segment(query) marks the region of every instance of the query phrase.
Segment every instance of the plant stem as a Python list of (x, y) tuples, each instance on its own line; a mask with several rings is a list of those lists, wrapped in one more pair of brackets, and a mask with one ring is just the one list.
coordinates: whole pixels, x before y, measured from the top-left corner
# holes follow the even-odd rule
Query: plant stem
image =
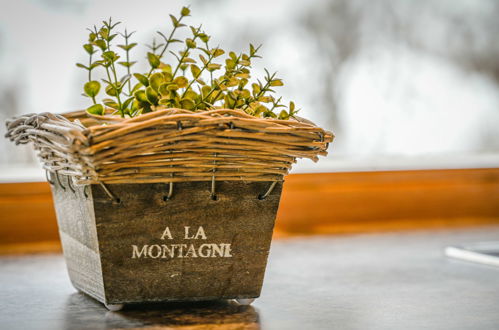
[[(114, 86), (112, 86), (114, 89), (116, 94), (116, 98), (118, 102), (119, 111), (122, 118), (123, 117), (124, 119), (124, 113), (122, 109), (122, 105), (120, 97), (120, 91), (117, 87), (119, 82), (118, 81), (117, 77), (116, 70), (114, 63), (112, 60), (110, 60), (111, 64), (111, 70), (113, 74), (114, 80)], [(106, 49), (107, 51), (111, 51), (110, 45), (110, 41), (106, 40), (105, 39), (106, 45)], [(112, 80), (109, 72), (109, 68), (110, 67), (106, 66), (106, 71), (110, 82), (112, 82)], [(109, 34), (111, 34), (111, 29), (109, 29)]]
[[(129, 39), (130, 35), (128, 35), (126, 28), (125, 31), (125, 45), (127, 49), (126, 48), (126, 53), (127, 71), (127, 75), (129, 76), (131, 75), (130, 68), (129, 54), (128, 43), (128, 37)], [(128, 83), (129, 97), (131, 94), (131, 82), (129, 78)], [(133, 32), (132, 33), (133, 35)]]
[(214, 57), (212, 56), (214, 55), (210, 55), (210, 56), (207, 61), (207, 62), (202, 68), (196, 76), (197, 77), (192, 77), (194, 78), (188, 85), (185, 89), (181, 97), (182, 99), (186, 93), (194, 82), (200, 77), (202, 73), (207, 67), (210, 64)]
[(92, 67), (91, 69), (92, 61), (92, 54), (90, 54), (89, 57), (89, 62), (88, 77), (89, 83), (92, 79), (91, 80), (91, 75)]
[[(168, 40), (165, 40), (165, 45), (164, 45), (162, 50), (159, 55), (159, 57), (160, 61), (162, 57), (166, 51), (171, 42), (172, 39), (178, 27), (179, 26), (174, 26), (174, 27), (168, 38)], [(148, 79), (150, 76), (154, 70), (154, 68), (151, 68), (147, 75)], [(181, 21), (185, 16), (181, 15), (178, 21), (179, 25)]]
[[(205, 103), (205, 100), (208, 99), (209, 95), (210, 97), (216, 89), (213, 86), (209, 93), (205, 96), (201, 98), (201, 100), (194, 106), (196, 107), (203, 103)], [(228, 79), (223, 79), (222, 82), (223, 85), (225, 83), (228, 82)]]
[(242, 107), (243, 111), (244, 110), (248, 107), (251, 102), (258, 100), (258, 98), (264, 94), (270, 86), (271, 82), (274, 78), (276, 74), (275, 72), (274, 74), (267, 79), (266, 79), (267, 81), (264, 87), (261, 88), (259, 92), (255, 97), (251, 98), (250, 97)]
[[(186, 49), (183, 53), (180, 59), (179, 58), (179, 62), (172, 75), (173, 79), (175, 78), (175, 75), (180, 67), (184, 58), (187, 56), (189, 48), (186, 48)], [(201, 27), (201, 26), (196, 30), (196, 34), (193, 36), (192, 41), (194, 41), (197, 39), (199, 31), (200, 31)]]

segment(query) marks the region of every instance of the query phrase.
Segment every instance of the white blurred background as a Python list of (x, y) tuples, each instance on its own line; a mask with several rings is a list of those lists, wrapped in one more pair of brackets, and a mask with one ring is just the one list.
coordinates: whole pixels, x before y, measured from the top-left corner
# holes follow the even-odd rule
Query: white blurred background
[[(149, 44), (156, 30), (170, 32), (169, 13), (177, 14), (183, 5), (191, 5), (192, 15), (187, 23), (194, 25), (202, 24), (208, 34), (213, 35), (211, 45), (219, 44), (222, 48), (245, 51), (249, 42), (263, 45), (261, 52), (263, 58), (254, 62), (255, 72), (261, 73), (265, 67), (278, 72), (286, 85), (279, 89), (285, 100), (293, 100), (301, 110), (301, 115), (334, 132), (337, 138), (330, 148), (330, 155), (316, 166), (307, 161), (300, 162), (294, 171), (317, 171), (416, 168), (499, 167), (499, 2), (492, 0), (428, 0), (421, 1), (313, 0), (302, 1), (274, 0), (235, 1), (231, 0), (189, 1), (43, 0), (0, 0), (0, 134), (5, 134), (4, 119), (20, 114), (45, 111), (65, 112), (87, 107), (88, 100), (80, 96), (86, 73), (75, 66), (75, 62), (87, 62), (87, 56), (81, 46), (87, 39), (87, 28), (111, 16), (130, 30), (138, 30), (134, 38), (140, 45)], [(0, 168), (11, 170), (35, 167), (37, 162), (29, 147), (19, 147), (2, 138), (0, 142)], [(136, 47), (131, 54), (145, 66), (145, 47)]]

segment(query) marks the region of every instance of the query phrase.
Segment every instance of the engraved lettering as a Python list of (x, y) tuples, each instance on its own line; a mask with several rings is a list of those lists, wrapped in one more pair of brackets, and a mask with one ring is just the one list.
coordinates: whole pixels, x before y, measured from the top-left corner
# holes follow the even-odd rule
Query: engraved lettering
[(141, 258), (143, 254), (145, 259), (147, 256), (147, 251), (148, 245), (144, 245), (140, 251), (140, 253), (137, 246), (138, 245), (132, 245), (133, 252), (132, 253), (132, 258)]
[(220, 245), (224, 246), (225, 250), (223, 251), (225, 251), (223, 257), (232, 257), (231, 252), (231, 244), (223, 243)]
[[(203, 258), (205, 258), (210, 257), (211, 251), (211, 244), (202, 244), (199, 248), (198, 255)], [(207, 253), (203, 253), (203, 248), (208, 248), (207, 251)]]
[(199, 226), (197, 231), (195, 235), (189, 235), (190, 233), (190, 226), (185, 226), (184, 229), (184, 234), (185, 232), (184, 239), (207, 239), (205, 232), (202, 226)]
[[(162, 257), (163, 258), (174, 258), (174, 252), (173, 248), (171, 249), (166, 245), (162, 245), (163, 252)], [(168, 257), (165, 255), (168, 254)]]
[(218, 245), (216, 244), (212, 244), (212, 252), (211, 257), (217, 257), (216, 254), (218, 254), (218, 257), (223, 257), (224, 253), (224, 246), (223, 248), (222, 244)]
[[(232, 257), (231, 243), (211, 243), (199, 244), (194, 243), (192, 244), (148, 244), (140, 246), (136, 245), (131, 245), (132, 249), (132, 258), (135, 259), (145, 258), (160, 259), (187, 258), (228, 258)], [(184, 226), (184, 235), (183, 239), (188, 240), (206, 240), (207, 236), (203, 226), (198, 226), (195, 235), (190, 232), (191, 226)], [(163, 231), (160, 237), (161, 241), (174, 239), (172, 233), (168, 225)]]
[(187, 246), (186, 244), (177, 244), (177, 245), (179, 248), (177, 257), (179, 258), (183, 258), (184, 257), (183, 254), (184, 248), (188, 247)]
[(148, 250), (149, 257), (153, 258), (157, 258), (161, 256), (162, 252), (162, 248), (158, 245), (151, 245)]
[(188, 249), (188, 250), (185, 255), (186, 258), (196, 258), (198, 257), (196, 253), (196, 250), (193, 244), (191, 244)]
[(162, 240), (166, 239), (164, 238), (167, 237), (169, 239), (173, 239), (173, 238), (170, 231), (169, 227), (166, 227), (161, 237)]
[(206, 235), (202, 226), (201, 225), (198, 229), (198, 230), (195, 237), (193, 238), (198, 239), (200, 238), (205, 240), (206, 239), (207, 239)]
[(189, 232), (190, 226), (185, 226), (184, 228), (185, 236), (184, 234), (184, 239), (193, 239), (194, 237), (195, 236), (189, 237)]

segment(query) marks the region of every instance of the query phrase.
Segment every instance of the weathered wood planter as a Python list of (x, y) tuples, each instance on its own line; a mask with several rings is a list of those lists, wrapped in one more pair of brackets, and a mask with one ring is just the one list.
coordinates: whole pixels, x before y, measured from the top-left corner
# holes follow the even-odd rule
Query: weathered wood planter
[(317, 154), (325, 154), (328, 142), (332, 141), (332, 134), (306, 122), (255, 119), (235, 110), (215, 110), (197, 114), (175, 109), (167, 109), (126, 121), (100, 125), (101, 118), (86, 118), (79, 113), (62, 116), (47, 114), (24, 116), (8, 122), (8, 137), (18, 143), (33, 142), (48, 172), (47, 180), (51, 183), (63, 249), (71, 281), (76, 288), (102, 302), (110, 309), (119, 309), (125, 304), (155, 301), (237, 299), (242, 303), (249, 303), (260, 294), (284, 177), (297, 156), (317, 159)]
[(177, 184), (171, 198), (165, 201), (168, 191), (168, 184), (117, 184), (108, 186), (120, 200), (112, 202), (100, 185), (91, 185), (89, 189), (68, 186), (66, 178), (61, 178), (62, 186), (55, 180), (53, 190), (60, 235), (71, 281), (76, 288), (107, 304), (121, 304), (151, 301), (257, 298), (260, 294), (281, 188), (281, 183), (264, 200), (257, 197), (268, 189), (267, 183), (219, 182), (216, 201), (211, 199), (209, 185), (203, 182), (187, 182)]

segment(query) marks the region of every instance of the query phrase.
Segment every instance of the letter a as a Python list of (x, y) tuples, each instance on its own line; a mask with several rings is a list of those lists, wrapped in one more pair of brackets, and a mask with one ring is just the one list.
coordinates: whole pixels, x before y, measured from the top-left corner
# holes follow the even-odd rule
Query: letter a
[(164, 231), (161, 237), (162, 240), (166, 239), (164, 238), (167, 237), (169, 239), (173, 239), (170, 231), (169, 227), (167, 226)]
[(199, 226), (198, 230), (194, 238), (195, 239), (199, 239), (199, 238), (203, 239), (207, 239), (207, 238), (205, 234), (204, 230), (202, 226)]

